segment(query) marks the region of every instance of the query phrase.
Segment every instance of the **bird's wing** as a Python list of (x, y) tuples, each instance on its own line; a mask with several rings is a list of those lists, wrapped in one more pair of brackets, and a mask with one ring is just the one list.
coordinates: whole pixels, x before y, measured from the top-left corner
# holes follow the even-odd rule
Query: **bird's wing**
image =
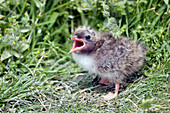
[(143, 51), (145, 50), (142, 48), (140, 43), (137, 43), (133, 41), (130, 41), (124, 38), (120, 38), (122, 39), (119, 39), (114, 42), (110, 40), (111, 41), (105, 41), (101, 47), (96, 51), (96, 55), (95, 57), (97, 64), (98, 70), (103, 73), (106, 72), (111, 72), (118, 71), (125, 74), (126, 75), (128, 75), (138, 70), (143, 65), (143, 61), (145, 56)]

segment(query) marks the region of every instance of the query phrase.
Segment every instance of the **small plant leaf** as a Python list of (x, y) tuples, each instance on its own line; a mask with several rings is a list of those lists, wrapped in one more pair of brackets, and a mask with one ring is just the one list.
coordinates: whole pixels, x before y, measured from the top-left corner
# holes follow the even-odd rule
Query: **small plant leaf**
[(168, 6), (168, 1), (170, 0), (164, 0), (164, 1)]
[(12, 56), (12, 55), (9, 50), (4, 50), (2, 54), (1, 55), (1, 61), (5, 60), (6, 59), (7, 59)]
[(50, 26), (47, 28), (50, 29), (52, 27), (56, 20), (59, 15), (59, 13), (55, 12), (53, 12), (51, 16), (49, 21), (51, 22)]
[(121, 1), (116, 4), (118, 6), (122, 6), (126, 4), (126, 1)]
[(23, 33), (25, 33), (31, 30), (29, 29), (22, 29), (21, 32)]
[(148, 109), (152, 107), (153, 99), (145, 99), (147, 100), (142, 100), (142, 102), (141, 107), (145, 109)]
[(40, 8), (44, 5), (38, 0), (34, 0), (35, 3), (38, 8)]
[(19, 48), (20, 52), (23, 52), (29, 48), (29, 45), (24, 43), (23, 42)]
[(15, 51), (11, 51), (11, 55), (12, 53), (15, 57), (20, 58), (20, 57), (19, 53)]

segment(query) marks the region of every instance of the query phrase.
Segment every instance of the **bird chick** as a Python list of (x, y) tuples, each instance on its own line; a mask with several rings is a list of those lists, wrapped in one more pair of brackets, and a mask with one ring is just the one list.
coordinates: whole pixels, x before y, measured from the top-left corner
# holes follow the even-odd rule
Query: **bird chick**
[(94, 29), (90, 27), (85, 26), (81, 26), (76, 29), (73, 37), (69, 39), (75, 40), (74, 41), (72, 48), (69, 53), (72, 53), (73, 58), (76, 63), (83, 68), (91, 73), (98, 74), (101, 78), (100, 82), (99, 83), (108, 85), (109, 84), (115, 84), (115, 93), (110, 92), (106, 95), (102, 96), (105, 100), (109, 100), (114, 98), (118, 96), (118, 92), (120, 84), (122, 84), (124, 79), (128, 78), (130, 75), (137, 71), (141, 69), (144, 63), (145, 53), (146, 55), (146, 49), (144, 45), (138, 42), (132, 40), (128, 40), (128, 39), (124, 37), (120, 37), (119, 39), (115, 39), (111, 34), (103, 32), (99, 32)]

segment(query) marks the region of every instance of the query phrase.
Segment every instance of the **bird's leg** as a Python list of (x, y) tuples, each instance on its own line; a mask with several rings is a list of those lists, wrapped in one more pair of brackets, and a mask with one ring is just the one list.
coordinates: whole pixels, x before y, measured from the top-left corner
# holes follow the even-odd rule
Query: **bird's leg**
[(102, 79), (97, 83), (101, 84), (110, 85), (112, 83), (108, 82), (110, 81), (104, 78), (100, 78)]
[(110, 100), (118, 96), (119, 87), (119, 83), (115, 83), (115, 93), (114, 94), (110, 92), (108, 94), (101, 96), (106, 100)]

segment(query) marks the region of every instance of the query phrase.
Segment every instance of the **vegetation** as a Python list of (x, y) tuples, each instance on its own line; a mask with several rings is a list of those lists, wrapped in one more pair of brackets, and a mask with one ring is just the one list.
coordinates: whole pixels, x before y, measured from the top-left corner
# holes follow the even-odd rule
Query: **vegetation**
[[(0, 112), (70, 112), (152, 112), (170, 112), (169, 105), (169, 88), (168, 83), (169, 79), (170, 59), (170, 5), (168, 4), (168, 0), (112, 0), (29, 0), (0, 0)], [(117, 39), (119, 35), (124, 35), (134, 40), (137, 40), (145, 44), (149, 49), (146, 59), (146, 65), (142, 71), (143, 75), (136, 79), (126, 87), (121, 88), (119, 96), (113, 100), (107, 101), (104, 100), (99, 96), (115, 89), (98, 85), (93, 76), (90, 75), (74, 63), (70, 54), (67, 54), (71, 46), (71, 41), (67, 39), (73, 34), (76, 27), (82, 25), (91, 26), (101, 31), (110, 31)]]

